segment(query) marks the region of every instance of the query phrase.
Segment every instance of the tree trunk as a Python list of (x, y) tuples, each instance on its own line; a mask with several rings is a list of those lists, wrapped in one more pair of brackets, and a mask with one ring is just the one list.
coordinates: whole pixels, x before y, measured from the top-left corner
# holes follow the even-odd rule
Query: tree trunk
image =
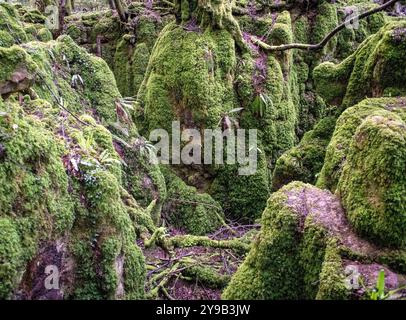
[(123, 4), (122, 0), (114, 0), (114, 5), (117, 11), (121, 21), (123, 22), (127, 22), (127, 14), (125, 4)]

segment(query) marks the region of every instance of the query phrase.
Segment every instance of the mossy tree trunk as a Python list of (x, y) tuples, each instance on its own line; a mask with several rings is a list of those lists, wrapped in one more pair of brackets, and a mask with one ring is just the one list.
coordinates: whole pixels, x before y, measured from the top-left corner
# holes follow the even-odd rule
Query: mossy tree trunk
[(175, 16), (178, 23), (185, 24), (189, 22), (198, 24), (200, 28), (204, 29), (210, 27), (222, 29), (226, 29), (234, 38), (238, 46), (242, 49), (246, 49), (246, 45), (242, 38), (242, 33), (239, 25), (232, 13), (233, 3), (229, 0), (175, 0)]

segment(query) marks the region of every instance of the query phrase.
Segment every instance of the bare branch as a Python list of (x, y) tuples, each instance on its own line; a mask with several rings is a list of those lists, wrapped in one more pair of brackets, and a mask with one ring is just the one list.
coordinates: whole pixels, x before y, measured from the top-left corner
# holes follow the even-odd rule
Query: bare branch
[(323, 49), (328, 42), (339, 32), (346, 27), (349, 23), (353, 23), (355, 21), (363, 19), (374, 14), (382, 11), (398, 2), (400, 0), (390, 0), (382, 5), (373, 9), (367, 11), (361, 14), (346, 21), (338, 26), (327, 35), (320, 43), (316, 44), (306, 44), (294, 43), (276, 46), (272, 46), (263, 42), (257, 38), (253, 37), (251, 38), (252, 42), (257, 44), (263, 49), (267, 51), (283, 51), (292, 49), (309, 50), (319, 50)]

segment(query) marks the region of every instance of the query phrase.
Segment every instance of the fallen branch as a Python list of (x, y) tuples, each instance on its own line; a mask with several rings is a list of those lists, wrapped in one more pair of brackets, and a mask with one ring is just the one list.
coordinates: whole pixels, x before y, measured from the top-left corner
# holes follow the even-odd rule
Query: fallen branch
[(213, 240), (208, 237), (204, 236), (182, 235), (174, 236), (166, 239), (165, 241), (167, 246), (171, 248), (180, 248), (195, 247), (199, 246), (215, 248), (220, 249), (232, 249), (237, 251), (246, 252), (250, 251), (250, 245), (244, 242), (239, 239), (223, 240)]
[(309, 50), (319, 50), (323, 49), (328, 42), (339, 32), (347, 26), (355, 21), (363, 19), (374, 14), (382, 11), (395, 4), (398, 0), (391, 0), (380, 6), (373, 9), (367, 11), (361, 14), (346, 21), (338, 26), (325, 37), (320, 43), (316, 44), (305, 44), (295, 43), (287, 44), (276, 46), (272, 46), (263, 42), (257, 38), (251, 36), (251, 40), (258, 45), (263, 49), (267, 51), (284, 51), (292, 49)]

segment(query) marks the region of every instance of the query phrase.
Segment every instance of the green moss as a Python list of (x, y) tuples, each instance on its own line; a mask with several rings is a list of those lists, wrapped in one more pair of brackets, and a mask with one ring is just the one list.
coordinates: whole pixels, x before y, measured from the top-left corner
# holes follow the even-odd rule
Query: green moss
[[(74, 259), (74, 286), (68, 288), (64, 294), (66, 298), (89, 299), (116, 298), (135, 299), (144, 298), (145, 265), (142, 251), (135, 245), (136, 235), (134, 226), (128, 208), (121, 197), (123, 174), (121, 160), (113, 145), (112, 134), (102, 124), (115, 124), (117, 120), (115, 100), (121, 97), (115, 85), (114, 77), (104, 61), (89, 54), (66, 37), (61, 37), (56, 41), (28, 43), (23, 47), (0, 48), (2, 68), (1, 84), (8, 86), (15, 71), (26, 72), (28, 76), (41, 70), (32, 88), (32, 79), (23, 87), (16, 87), (11, 91), (25, 91), (24, 99), (18, 103), (12, 95), (5, 103), (1, 102), (0, 129), (0, 183), (0, 221), (10, 218), (15, 232), (5, 225), (9, 235), (5, 238), (0, 235), (0, 261), (9, 261), (12, 265), (0, 266), (1, 295), (6, 298), (12, 293), (20, 280), (18, 276), (24, 272), (24, 267), (39, 253), (40, 243), (55, 241), (65, 235), (69, 236), (68, 252)], [(85, 85), (71, 83), (74, 74), (80, 74)], [(66, 109), (75, 114), (76, 119), (61, 109), (54, 99), (59, 99)], [(132, 135), (133, 123), (129, 119), (127, 135)], [(14, 250), (15, 235), (21, 248)], [(1, 250), (3, 243), (15, 252)]]
[(120, 42), (118, 42), (114, 58), (114, 72), (116, 76), (117, 80), (117, 85), (121, 93), (125, 96), (134, 96), (134, 92), (133, 81), (133, 74), (131, 69), (132, 65), (132, 61), (130, 59), (133, 51), (133, 47), (129, 41), (131, 37), (124, 36)]
[(38, 31), (37, 36), (38, 40), (43, 42), (47, 42), (52, 40), (53, 38), (52, 33), (46, 28), (42, 28)]
[(71, 37), (71, 38), (77, 42), (79, 42), (80, 39), (82, 35), (82, 31), (78, 26), (74, 24), (69, 24), (66, 30), (66, 34)]
[(14, 6), (10, 4), (6, 3), (0, 3), (0, 30), (7, 32), (11, 35), (14, 39), (13, 43), (27, 42), (27, 36), (25, 32), (22, 24), (19, 19), (18, 13)]
[[(346, 28), (340, 32), (337, 36), (337, 44), (336, 49), (334, 53), (335, 57), (339, 59), (344, 59), (350, 55), (358, 48), (359, 44), (365, 40), (369, 36), (379, 31), (380, 28), (385, 24), (386, 20), (386, 13), (380, 12), (358, 21), (358, 26), (353, 28)], [(377, 4), (366, 2), (352, 3), (350, 7), (356, 8), (361, 13), (376, 7), (379, 5)], [(344, 10), (340, 8), (338, 11), (339, 20), (344, 22), (345, 17)]]
[(322, 265), (325, 260), (326, 242), (327, 230), (319, 224), (311, 216), (305, 221), (303, 238), (300, 246), (299, 263), (303, 271), (303, 290), (302, 297), (306, 297), (308, 299), (313, 299), (316, 297), (320, 284), (319, 280), (322, 269)]
[(219, 201), (224, 210), (229, 217), (237, 219), (242, 219), (248, 222), (260, 217), (270, 193), (269, 186), (269, 182), (270, 178), (265, 155), (264, 153), (258, 153), (258, 158), (257, 169), (253, 175), (247, 176), (239, 175), (238, 171), (239, 167), (236, 165), (222, 165), (217, 171), (216, 177), (211, 184), (208, 191), (215, 200)]
[[(86, 299), (95, 294), (100, 298), (106, 299), (110, 298), (143, 298), (144, 294), (145, 267), (141, 251), (135, 247), (135, 231), (126, 207), (122, 202), (119, 182), (113, 175), (106, 171), (98, 169), (91, 169), (85, 172), (84, 179), (85, 184), (84, 195), (87, 203), (84, 214), (75, 226), (77, 238), (72, 242), (76, 248), (78, 242), (83, 244), (75, 250), (75, 258), (79, 261), (89, 261), (78, 266), (77, 271), (78, 283), (75, 289), (74, 297), (80, 299)], [(101, 261), (93, 254), (93, 250), (101, 250)], [(120, 291), (120, 284), (123, 286)]]
[(114, 123), (116, 119), (115, 100), (121, 96), (117, 89), (115, 80), (111, 71), (105, 62), (100, 58), (90, 55), (83, 49), (77, 46), (69, 36), (61, 36), (58, 40), (56, 51), (65, 55), (67, 60), (69, 63), (73, 73), (77, 73), (81, 75), (85, 84), (84, 89), (84, 96), (92, 102), (92, 105), (99, 116), (108, 123)]
[[(26, 89), (32, 83), (34, 79), (34, 75), (37, 70), (37, 66), (29, 56), (26, 51), (16, 46), (8, 48), (0, 48), (0, 61), (1, 65), (0, 78), (0, 86), (1, 94), (3, 95)], [(14, 81), (14, 77), (17, 73), (18, 76), (23, 76), (23, 78), (18, 81)]]
[[(183, 28), (170, 23), (163, 30), (152, 52), (147, 72), (139, 93), (139, 98), (145, 113), (145, 119), (149, 129), (163, 128), (170, 132), (172, 121), (178, 119), (183, 123), (187, 121), (199, 126), (211, 128), (217, 126), (223, 112), (233, 109), (234, 96), (232, 89), (232, 72), (235, 62), (234, 42), (231, 36), (224, 30), (201, 33), (187, 32)], [(213, 61), (215, 55), (217, 62)]]
[(406, 169), (404, 160), (406, 156), (405, 151), (406, 124), (402, 119), (394, 114), (381, 114), (370, 114), (358, 127), (351, 141), (338, 185), (338, 191), (350, 222), (359, 233), (379, 244), (400, 247), (406, 247), (406, 182), (404, 173)]
[(46, 19), (47, 18), (43, 15), (37, 10), (29, 10), (31, 11), (27, 11), (22, 17), (22, 21), (26, 22), (27, 23), (35, 23), (44, 24)]
[(0, 288), (0, 298), (3, 300), (9, 298), (15, 287), (22, 261), (21, 260), (21, 253), (22, 249), (20, 243), (20, 236), (10, 218), (0, 218), (0, 277), (1, 281)]
[(341, 103), (346, 107), (353, 105), (366, 97), (378, 97), (384, 95), (401, 96), (405, 91), (404, 82), (406, 65), (402, 56), (406, 42), (405, 32), (406, 28), (405, 21), (389, 22), (377, 33), (366, 39), (360, 46), (357, 51), (341, 63), (337, 65), (330, 62), (321, 63), (314, 71), (314, 75), (317, 91), (330, 103), (339, 104)]
[(163, 215), (166, 220), (170, 225), (174, 226), (194, 235), (203, 235), (213, 231), (221, 226), (224, 218), (222, 209), (220, 204), (209, 195), (204, 193), (200, 193), (193, 187), (187, 185), (168, 168), (161, 166), (161, 171), (164, 173), (167, 190), (167, 199), (164, 204), (162, 209)]
[(313, 73), (313, 77), (315, 82), (316, 88), (317, 93), (321, 95), (328, 103), (336, 105), (340, 105), (344, 96), (345, 95), (348, 83), (348, 78), (350, 77), (355, 61), (355, 57), (352, 55), (339, 64), (337, 65), (331, 62), (325, 62), (319, 65), (314, 69)]
[(302, 181), (306, 183), (315, 183), (318, 175), (323, 166), (326, 149), (329, 143), (335, 127), (336, 117), (330, 116), (321, 120), (314, 129), (306, 133), (298, 146), (294, 147), (282, 155), (276, 162), (272, 180), (272, 189), (276, 190), (292, 181)]
[(223, 299), (237, 299), (241, 300), (250, 299), (297, 299), (301, 286), (301, 273), (298, 256), (299, 248), (298, 226), (299, 222), (299, 217), (288, 208), (283, 205), (287, 198), (283, 192), (278, 192), (273, 194), (269, 200), (268, 205), (263, 214), (262, 219), (262, 227), (260, 232), (252, 244), (252, 247), (247, 257), (241, 266), (240, 266), (222, 295)]
[[(317, 186), (329, 189), (334, 192), (335, 192), (349, 148), (351, 141), (358, 127), (366, 117), (372, 114), (379, 114), (384, 115), (389, 113), (390, 111), (400, 115), (402, 118), (404, 113), (401, 104), (402, 99), (390, 98), (381, 98), (379, 99), (367, 99), (355, 106), (344, 111), (337, 121), (334, 133), (330, 143), (327, 148), (324, 164), (317, 181)], [(387, 108), (390, 110), (385, 110)]]
[[(318, 5), (317, 9), (317, 13), (311, 33), (311, 37), (312, 43), (318, 43), (323, 40), (326, 35), (335, 28), (338, 24), (337, 10), (335, 4), (324, 1)], [(337, 38), (333, 37), (328, 44), (324, 51), (333, 51), (337, 43)]]
[(167, 196), (167, 190), (164, 177), (158, 165), (152, 164), (148, 153), (144, 151), (142, 144), (139, 148), (135, 149), (122, 146), (123, 154), (126, 165), (124, 171), (124, 184), (126, 188), (131, 195), (143, 208), (148, 208), (151, 202), (155, 201), (156, 203), (151, 213), (151, 217), (156, 224), (159, 225), (161, 216), (161, 211), (162, 205)]
[[(293, 182), (271, 195), (262, 217), (261, 228), (255, 239), (251, 244), (251, 249), (244, 261), (233, 276), (229, 284), (223, 292), (223, 298), (229, 299), (347, 299), (356, 296), (357, 292), (346, 285), (344, 266), (358, 262), (369, 264), (387, 262), (399, 270), (403, 270), (404, 264), (404, 255), (401, 250), (396, 251), (384, 249), (378, 250), (373, 246), (353, 233), (345, 218), (345, 213), (342, 209), (338, 197), (310, 185), (299, 182)], [(359, 268), (361, 276), (368, 272)]]
[(344, 272), (342, 264), (342, 260), (339, 254), (337, 242), (333, 239), (328, 241), (323, 264), (320, 275), (320, 280), (319, 289), (317, 294), (316, 299), (321, 300), (343, 300), (349, 298), (349, 291), (346, 287), (344, 280)]
[(150, 53), (149, 48), (146, 43), (137, 43), (132, 56), (132, 66), (131, 70), (133, 77), (132, 84), (133, 90), (132, 95), (135, 95), (138, 91), (143, 81), (145, 72), (146, 72), (148, 64)]
[(10, 33), (6, 31), (2, 30), (0, 30), (0, 46), (3, 47), (11, 47), (14, 43), (14, 39)]
[(191, 277), (194, 281), (198, 281), (202, 283), (210, 288), (219, 289), (224, 288), (230, 280), (230, 276), (225, 275), (221, 274), (209, 267), (205, 266), (192, 266), (185, 269), (182, 273), (187, 277)]
[[(11, 291), (11, 279), (21, 271), (21, 267), (32, 259), (40, 242), (54, 239), (61, 236), (72, 227), (74, 217), (73, 215), (72, 202), (68, 192), (68, 178), (60, 158), (63, 153), (63, 147), (50, 131), (46, 130), (40, 121), (23, 113), (19, 107), (12, 103), (7, 103), (7, 107), (2, 105), (2, 109), (6, 113), (0, 117), (0, 138), (2, 149), (2, 156), (0, 162), (0, 215), (4, 221), (12, 217), (12, 223), (15, 231), (10, 231), (8, 240), (3, 237), (1, 242), (10, 241), (10, 251), (18, 235), (19, 251), (18, 260), (21, 264), (2, 270), (1, 276), (9, 292), (2, 290), (2, 297), (7, 296)], [(16, 264), (17, 257), (7, 257), (8, 252), (0, 252), (0, 260)]]

